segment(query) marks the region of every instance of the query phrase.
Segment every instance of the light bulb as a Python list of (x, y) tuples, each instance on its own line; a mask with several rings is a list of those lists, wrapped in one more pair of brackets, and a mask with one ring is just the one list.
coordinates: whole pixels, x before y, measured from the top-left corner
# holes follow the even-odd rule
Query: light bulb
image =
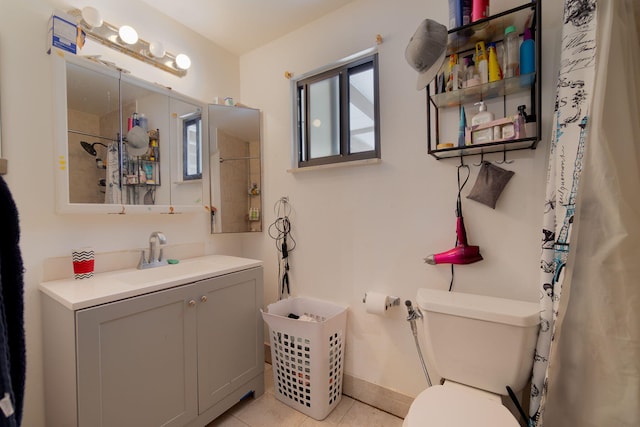
[(103, 20), (100, 13), (96, 8), (92, 7), (84, 7), (81, 12), (82, 19), (89, 29), (93, 28), (97, 28), (103, 25)]
[(133, 27), (126, 25), (120, 27), (118, 33), (121, 40), (125, 43), (130, 45), (135, 44), (138, 40), (138, 35), (136, 31)]
[(154, 41), (149, 44), (149, 50), (150, 56), (156, 58), (160, 58), (164, 57), (166, 52), (162, 43), (155, 41)]
[(191, 61), (190, 59), (187, 55), (183, 54), (178, 54), (175, 59), (176, 66), (180, 69), (185, 70), (189, 69), (191, 65)]

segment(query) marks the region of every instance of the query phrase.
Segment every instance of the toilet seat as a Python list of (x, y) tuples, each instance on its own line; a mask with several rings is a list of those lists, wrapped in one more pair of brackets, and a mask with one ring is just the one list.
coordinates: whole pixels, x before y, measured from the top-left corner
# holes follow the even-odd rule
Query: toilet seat
[(520, 425), (508, 409), (502, 405), (499, 396), (463, 385), (447, 383), (430, 387), (419, 394), (411, 405), (402, 427), (439, 427), (443, 426), (452, 427), (465, 427), (469, 426), (480, 427), (519, 427)]

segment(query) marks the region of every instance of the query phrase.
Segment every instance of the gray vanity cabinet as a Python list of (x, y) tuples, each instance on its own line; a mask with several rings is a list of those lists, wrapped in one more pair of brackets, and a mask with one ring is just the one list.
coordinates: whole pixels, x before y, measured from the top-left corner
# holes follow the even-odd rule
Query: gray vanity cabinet
[[(232, 406), (252, 390), (258, 395), (264, 392), (263, 375), (264, 368), (263, 327), (259, 311), (263, 298), (262, 268), (258, 267), (75, 311), (75, 355), (66, 355), (69, 360), (75, 360), (77, 390), (63, 389), (64, 384), (56, 384), (60, 393), (73, 393), (77, 398), (77, 407), (70, 401), (68, 407), (49, 408), (50, 403), (59, 407), (61, 402), (47, 394), (48, 425), (101, 426), (204, 426)], [(43, 301), (45, 328), (64, 328), (61, 316), (64, 310), (46, 295)], [(63, 356), (65, 349), (61, 347), (47, 349), (50, 357)], [(77, 409), (77, 421), (68, 422), (73, 411)], [(45, 347), (55, 345), (52, 339)], [(67, 385), (72, 388), (74, 382), (69, 381)]]
[(262, 303), (262, 283), (259, 284), (259, 294), (257, 278), (248, 272), (243, 275), (227, 276), (203, 283), (197, 297), (197, 348), (198, 370), (198, 403), (201, 410), (212, 407), (239, 386), (264, 371), (264, 349), (263, 326), (260, 310)]
[(192, 284), (178, 288), (78, 311), (76, 315), (77, 323), (78, 412), (79, 426), (182, 426), (197, 416), (197, 402), (196, 397), (197, 377), (196, 306), (189, 306), (189, 301), (196, 290)]

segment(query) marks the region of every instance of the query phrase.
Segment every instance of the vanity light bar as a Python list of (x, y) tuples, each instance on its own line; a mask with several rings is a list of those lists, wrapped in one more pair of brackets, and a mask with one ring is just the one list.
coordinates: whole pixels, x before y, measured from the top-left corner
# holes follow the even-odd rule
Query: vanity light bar
[(130, 45), (121, 40), (119, 36), (119, 28), (105, 21), (98, 27), (90, 27), (83, 22), (81, 9), (71, 9), (68, 13), (76, 19), (80, 28), (85, 32), (86, 36), (104, 45), (161, 69), (177, 76), (182, 77), (187, 74), (187, 70), (179, 68), (176, 61), (177, 56), (165, 50), (163, 57), (156, 57), (150, 47), (151, 43), (139, 38), (136, 42)]

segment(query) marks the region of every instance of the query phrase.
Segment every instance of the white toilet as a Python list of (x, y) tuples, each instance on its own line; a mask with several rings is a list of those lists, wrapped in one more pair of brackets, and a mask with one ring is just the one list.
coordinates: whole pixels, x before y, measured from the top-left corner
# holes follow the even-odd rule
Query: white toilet
[(445, 380), (443, 385), (435, 385), (420, 393), (413, 402), (403, 423), (403, 427), (465, 427), (469, 426), (504, 427), (517, 427), (521, 425), (502, 403), (501, 395), (507, 395), (507, 384), (516, 392), (522, 390), (530, 378), (539, 324), (539, 304), (470, 294), (428, 289), (419, 289), (416, 302), (424, 316), (427, 352), (433, 354), (431, 368)]

